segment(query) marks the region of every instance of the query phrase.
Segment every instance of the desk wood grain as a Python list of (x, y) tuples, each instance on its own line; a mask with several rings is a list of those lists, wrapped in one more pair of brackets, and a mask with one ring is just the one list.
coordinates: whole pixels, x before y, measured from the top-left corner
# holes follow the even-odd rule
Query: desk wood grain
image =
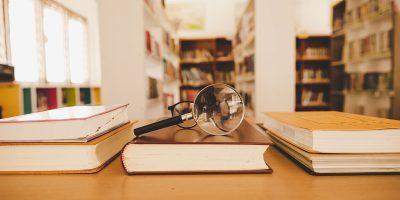
[(275, 171), (271, 174), (247, 174), (225, 175), (155, 175), (127, 176), (123, 170), (119, 158), (115, 160), (108, 166), (97, 174), (39, 175), (0, 175), (0, 199), (4, 200), (11, 199), (137, 199), (230, 199), (353, 199), (400, 199), (400, 176), (393, 175), (345, 176), (311, 176), (272, 146), (265, 155), (268, 162)]

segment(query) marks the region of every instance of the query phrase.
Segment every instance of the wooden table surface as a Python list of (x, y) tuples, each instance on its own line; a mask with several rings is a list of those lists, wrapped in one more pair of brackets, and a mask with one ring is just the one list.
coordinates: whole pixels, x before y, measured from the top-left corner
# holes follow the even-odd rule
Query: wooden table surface
[(369, 176), (311, 176), (275, 148), (271, 146), (265, 154), (267, 161), (274, 170), (272, 174), (201, 175), (155, 175), (127, 176), (123, 170), (119, 158), (115, 160), (108, 166), (97, 174), (39, 175), (0, 175), (0, 200), (13, 199), (134, 199), (199, 199), (203, 200), (214, 199), (353, 199), (400, 199), (400, 176), (391, 175)]

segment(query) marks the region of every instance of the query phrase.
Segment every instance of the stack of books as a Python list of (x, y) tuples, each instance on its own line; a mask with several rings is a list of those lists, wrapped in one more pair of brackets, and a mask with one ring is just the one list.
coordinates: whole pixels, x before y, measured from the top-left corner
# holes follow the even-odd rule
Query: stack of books
[(127, 108), (128, 105), (117, 105), (113, 106), (79, 106), (62, 108), (4, 119), (0, 120), (0, 174), (8, 174), (31, 173), (35, 174), (50, 173), (93, 173), (100, 170), (116, 157), (124, 145), (133, 139), (132, 128), (133, 122), (128, 121)]
[(396, 173), (400, 172), (400, 121), (331, 111), (332, 112), (298, 112), (294, 113), (276, 112), (265, 113), (263, 116), (264, 120), (263, 126), (267, 129), (269, 134), (276, 145), (278, 147), (306, 169), (313, 174), (345, 174), (384, 173)]
[(264, 154), (268, 148), (272, 143), (268, 136), (264, 135), (257, 127), (246, 120), (244, 120), (237, 130), (226, 136), (213, 136), (206, 133), (197, 127), (190, 129), (182, 129), (176, 126), (158, 130), (136, 138), (130, 143), (124, 147), (121, 157), (124, 169), (129, 175), (138, 174), (181, 174), (226, 173), (271, 173), (272, 169), (267, 165), (264, 159)]

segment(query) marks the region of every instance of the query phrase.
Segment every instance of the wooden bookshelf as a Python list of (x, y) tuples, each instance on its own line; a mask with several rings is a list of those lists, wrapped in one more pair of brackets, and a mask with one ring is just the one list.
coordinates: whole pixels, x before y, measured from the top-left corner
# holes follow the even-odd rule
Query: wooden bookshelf
[(296, 37), (296, 72), (296, 111), (330, 110), (329, 100), (330, 94), (330, 36), (324, 35), (302, 35)]
[(0, 83), (0, 94), (5, 96), (8, 98), (0, 98), (0, 103), (3, 111), (2, 115), (4, 118), (41, 111), (70, 106), (85, 105), (97, 105), (101, 104), (100, 93), (100, 87), (86, 86), (80, 86), (65, 84), (36, 84), (14, 83)]
[(335, 110), (381, 117), (390, 118), (400, 118), (400, 105), (399, 91), (400, 84), (398, 81), (399, 74), (398, 69), (398, 56), (393, 56), (399, 53), (399, 37), (400, 33), (398, 21), (398, 13), (394, 9), (391, 1), (380, 1), (376, 0), (366, 1), (360, 1), (342, 0), (333, 6), (333, 19), (332, 24), (333, 30), (333, 34), (331, 38), (331, 55), (332, 59), (331, 78), (331, 108)]
[(235, 65), (235, 72), (236, 76), (235, 83), (235, 87), (244, 99), (244, 101), (246, 108), (246, 115), (254, 117), (255, 115), (255, 50), (255, 42), (256, 38), (255, 33), (255, 0), (249, 0), (245, 8), (236, 25), (236, 30), (233, 43), (234, 43), (234, 47), (233, 54)]
[[(152, 1), (144, 1), (143, 6), (144, 12), (144, 16), (145, 54), (144, 63), (146, 79), (145, 85), (146, 89), (146, 117), (151, 118), (157, 118), (161, 116), (165, 116), (170, 115), (167, 109), (169, 102), (174, 103), (179, 101), (179, 88), (180, 84), (178, 75), (179, 71), (179, 62), (180, 64), (178, 37), (176, 33), (176, 28), (166, 13), (164, 0), (154, 0)], [(203, 63), (200, 62), (196, 63), (186, 63), (187, 65), (194, 64), (199, 65)]]
[(179, 71), (181, 84), (180, 89), (180, 96), (181, 100), (193, 100), (198, 91), (199, 91), (206, 86), (213, 83), (223, 83), (233, 85), (235, 80), (234, 67), (234, 62), (232, 54), (232, 41), (222, 38), (199, 38), (197, 39), (181, 39), (179, 44), (180, 48), (180, 67)]

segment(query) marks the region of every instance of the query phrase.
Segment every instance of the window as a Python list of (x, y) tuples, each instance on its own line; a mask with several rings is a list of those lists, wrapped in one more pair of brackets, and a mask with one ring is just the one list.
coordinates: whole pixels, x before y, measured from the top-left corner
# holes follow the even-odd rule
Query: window
[[(8, 6), (10, 33), (10, 41), (11, 57), (12, 63), (15, 67), (16, 80), (22, 82), (39, 82), (62, 83), (89, 83), (88, 66), (87, 36), (86, 23), (85, 19), (65, 8), (52, 0), (8, 0)], [(6, 38), (0, 30), (0, 64), (4, 59), (7, 63), (6, 52), (7, 48), (2, 48), (6, 43)], [(0, 0), (0, 10), (3, 5), (4, 0)], [(2, 16), (0, 11), (0, 22)]]
[(8, 10), (9, 10), (10, 41), (11, 51), (11, 62), (15, 68), (15, 77), (16, 81), (31, 82), (35, 82), (39, 81), (39, 72), (38, 51), (36, 30), (35, 11), (35, 0), (9, 0)]
[(88, 81), (88, 72), (87, 59), (86, 54), (87, 56), (86, 40), (85, 35), (86, 37), (86, 32), (84, 22), (78, 18), (70, 18), (68, 23), (69, 55), (70, 77), (72, 83), (83, 83)]
[(45, 62), (46, 80), (49, 82), (66, 82), (66, 53), (64, 25), (64, 18), (63, 13), (59, 9), (49, 6), (45, 6), (43, 10), (43, 22), (45, 50)]

